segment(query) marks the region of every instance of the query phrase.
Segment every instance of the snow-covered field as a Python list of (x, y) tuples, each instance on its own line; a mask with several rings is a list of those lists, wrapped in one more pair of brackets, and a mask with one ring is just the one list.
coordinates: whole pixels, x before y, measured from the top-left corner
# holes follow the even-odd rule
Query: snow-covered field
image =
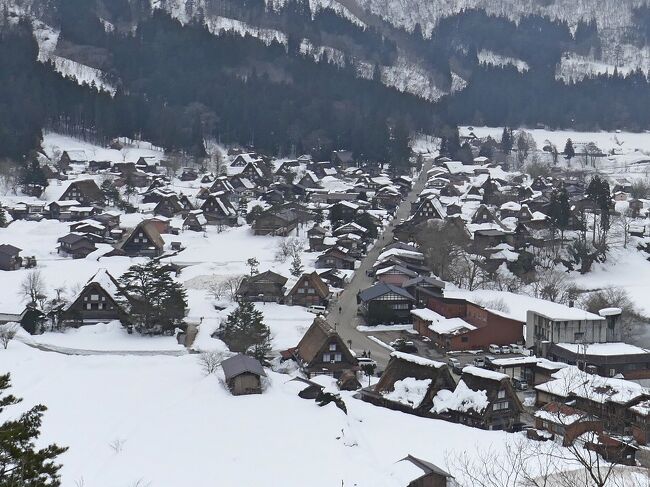
[(304, 486), (306, 481), (313, 487), (350, 486), (366, 487), (401, 486), (391, 476), (393, 464), (409, 453), (445, 468), (447, 456), (466, 452), (472, 456), (479, 450), (503, 451), (506, 444), (521, 440), (519, 435), (478, 430), (442, 421), (421, 418), (370, 405), (343, 394), (349, 414), (345, 415), (332, 404), (320, 409), (314, 401), (299, 399), (297, 393), (301, 387), (288, 376), (269, 372), (269, 383), (264, 395), (232, 397), (216, 375), (204, 376), (196, 355), (136, 357), (130, 356), (69, 356), (34, 350), (14, 340), (8, 350), (0, 350), (0, 370), (12, 372), (13, 393), (24, 398), (21, 409), (40, 402), (48, 406), (44, 421), (42, 442), (54, 441), (71, 448), (61, 457), (63, 486), (124, 487), (140, 486), (165, 487), (191, 486), (256, 487), (268, 485)]

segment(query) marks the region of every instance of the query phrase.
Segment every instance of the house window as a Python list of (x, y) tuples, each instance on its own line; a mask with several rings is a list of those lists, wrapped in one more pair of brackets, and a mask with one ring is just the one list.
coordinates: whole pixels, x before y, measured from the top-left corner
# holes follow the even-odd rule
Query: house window
[(340, 353), (336, 353), (334, 356), (334, 361), (337, 362), (341, 362), (342, 360), (342, 354)]
[(577, 332), (575, 333), (574, 334), (574, 341), (576, 341), (577, 342), (582, 340), (584, 336), (584, 333), (582, 332)]
[(329, 350), (332, 351), (336, 351), (336, 343), (331, 343), (329, 346)]
[(330, 360), (330, 355), (329, 353), (325, 353), (324, 355), (323, 353), (323, 362), (329, 362)]
[(300, 288), (297, 290), (298, 294), (303, 294), (305, 293), (305, 289), (304, 288)]
[(93, 304), (90, 303), (86, 304), (86, 308), (87, 310), (91, 310), (92, 309), (92, 305)]
[(509, 408), (509, 403), (507, 402), (498, 402), (493, 404), (493, 409), (494, 411), (505, 410)]
[(498, 399), (502, 399), (505, 398), (506, 395), (505, 390), (499, 390), (497, 396)]
[(617, 373), (615, 368), (610, 368), (609, 371), (609, 376), (612, 377), (616, 375), (616, 373)]
[(92, 294), (91, 296), (91, 300), (94, 301), (98, 301), (99, 299), (99, 295), (97, 294)]
[(310, 288), (307, 290), (308, 294), (314, 294), (315, 292), (316, 291), (312, 288)]
[(469, 341), (469, 337), (466, 336), (462, 336), (461, 338), (461, 342), (463, 343), (467, 343)]

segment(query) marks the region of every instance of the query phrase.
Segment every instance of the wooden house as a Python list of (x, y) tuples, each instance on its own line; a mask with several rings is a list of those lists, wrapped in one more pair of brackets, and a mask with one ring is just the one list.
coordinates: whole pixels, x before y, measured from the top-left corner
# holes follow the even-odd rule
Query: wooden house
[(423, 200), (413, 214), (412, 219), (416, 221), (434, 219), (444, 220), (447, 215), (444, 208), (436, 196), (429, 196)]
[(313, 305), (320, 306), (327, 306), (330, 295), (329, 287), (315, 271), (309, 274), (303, 274), (298, 280), (293, 287), (287, 294), (285, 300), (288, 305), (294, 305), (308, 307)]
[(268, 271), (254, 275), (244, 277), (237, 291), (237, 295), (239, 299), (247, 301), (272, 302), (280, 303), (284, 299), (285, 291), (285, 286), (288, 280), (286, 277), (271, 271)]
[(451, 475), (439, 467), (429, 462), (422, 460), (411, 455), (407, 456), (393, 465), (390, 470), (390, 475), (396, 481), (395, 485), (401, 487), (452, 487), (457, 485)]
[(566, 404), (556, 402), (552, 402), (545, 405), (534, 413), (535, 423), (535, 427), (539, 430), (547, 431), (552, 434), (562, 437), (563, 446), (568, 446), (573, 444), (576, 438), (587, 432), (603, 432), (603, 421), (583, 411), (577, 409)]
[(338, 379), (346, 370), (359, 371), (358, 362), (343, 340), (323, 317), (317, 317), (295, 348), (289, 351), (304, 373), (310, 378), (319, 375), (327, 375)]
[(181, 173), (180, 180), (183, 181), (193, 181), (197, 179), (198, 177), (198, 172), (193, 168), (183, 168), (182, 175)]
[(97, 185), (94, 180), (90, 179), (80, 180), (71, 182), (59, 199), (59, 201), (66, 201), (73, 200), (78, 201), (82, 206), (104, 205), (104, 196), (101, 190)]
[(337, 246), (329, 248), (322, 254), (317, 259), (314, 266), (319, 269), (322, 268), (328, 268), (354, 270), (356, 259), (352, 256), (350, 254), (348, 250)]
[(71, 233), (63, 237), (61, 237), (56, 241), (59, 243), (58, 252), (60, 254), (68, 255), (76, 259), (84, 258), (97, 249), (92, 239), (87, 235), (79, 233)]
[(262, 164), (258, 164), (253, 162), (249, 162), (244, 168), (239, 175), (241, 178), (245, 178), (253, 183), (258, 187), (264, 187), (269, 185), (273, 178), (268, 176), (265, 172)]
[(201, 209), (193, 210), (189, 212), (183, 223), (183, 228), (189, 230), (194, 231), (201, 232), (205, 231), (207, 224), (207, 220)]
[(329, 231), (320, 226), (316, 225), (309, 230), (308, 230), (307, 234), (309, 242), (309, 250), (312, 252), (321, 252), (327, 248), (324, 243), (326, 237)]
[(406, 290), (390, 284), (379, 283), (368, 288), (360, 292), (358, 296), (358, 302), (361, 311), (369, 323), (374, 325), (379, 324), (383, 324), (405, 322), (410, 319), (410, 312), (415, 302), (415, 298)]
[(155, 215), (161, 215), (170, 218), (174, 217), (174, 216), (183, 212), (184, 208), (179, 199), (175, 194), (162, 198), (156, 206), (153, 211)]
[(164, 242), (158, 229), (155, 222), (150, 219), (139, 224), (131, 233), (122, 245), (121, 249), (129, 256), (137, 256), (156, 257), (161, 255), (163, 251)]
[(254, 358), (243, 354), (239, 354), (223, 361), (221, 364), (224, 374), (225, 381), (232, 394), (236, 396), (241, 395), (262, 394), (262, 378), (267, 376), (260, 362)]
[(87, 324), (102, 323), (118, 320), (124, 324), (128, 323), (130, 302), (128, 297), (122, 290), (116, 279), (104, 269), (101, 269), (90, 278), (74, 299), (62, 309), (61, 319), (65, 324), (78, 326)]
[(252, 163), (252, 164), (261, 163), (262, 161), (257, 155), (256, 153), (240, 153), (234, 158), (230, 165), (232, 167), (244, 167)]
[[(406, 353), (392, 351), (389, 362), (376, 385), (363, 390), (361, 398), (365, 401), (380, 406), (413, 414), (428, 416), (433, 403), (433, 399), (440, 390), (453, 390), (456, 385), (446, 364)], [(412, 394), (404, 394), (406, 389), (419, 392)]]
[(279, 207), (269, 209), (260, 214), (254, 222), (252, 226), (255, 235), (267, 235), (286, 236), (292, 231), (297, 228), (298, 224), (306, 222), (308, 218), (306, 211), (291, 205), (284, 205)]
[(418, 273), (402, 266), (397, 265), (393, 265), (388, 267), (377, 270), (375, 274), (376, 280), (382, 283), (389, 284), (401, 287), (408, 281), (414, 278), (418, 277)]
[(236, 225), (237, 221), (237, 213), (233, 206), (224, 193), (213, 193), (207, 197), (201, 207), (203, 214), (209, 223), (221, 225)]
[(0, 244), (0, 270), (7, 271), (11, 271), (19, 269), (22, 267), (22, 259), (20, 256), (21, 249), (9, 244)]
[[(492, 430), (509, 430), (518, 425), (523, 408), (508, 375), (473, 366), (465, 366), (460, 380), (452, 394), (447, 391), (439, 393), (433, 401), (432, 412), (445, 419), (475, 427)], [(458, 400), (465, 397), (465, 401)]]
[(337, 151), (332, 151), (330, 159), (331, 163), (342, 168), (350, 167), (355, 165), (354, 157), (352, 151), (346, 150), (335, 150)]
[(46, 206), (49, 210), (49, 218), (64, 221), (70, 220), (72, 217), (70, 210), (73, 207), (82, 205), (77, 200), (67, 200), (65, 201), (54, 201), (50, 203)]

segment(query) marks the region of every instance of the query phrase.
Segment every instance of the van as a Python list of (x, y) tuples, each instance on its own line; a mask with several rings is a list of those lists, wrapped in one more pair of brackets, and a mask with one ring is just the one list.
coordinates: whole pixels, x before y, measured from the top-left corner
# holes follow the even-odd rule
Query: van
[(493, 354), (499, 354), (501, 353), (501, 349), (498, 345), (492, 344), (490, 344), (488, 348), (489, 352)]
[(326, 313), (326, 306), (312, 305), (307, 308), (307, 312), (313, 313), (318, 315), (322, 314), (325, 315)]
[(485, 361), (483, 357), (475, 357), (473, 361), (473, 365), (477, 367), (481, 367), (481, 368), (485, 366)]
[(506, 345), (502, 346), (501, 347), (501, 353), (504, 354), (510, 354), (511, 352), (515, 352), (512, 350), (511, 350), (510, 346)]

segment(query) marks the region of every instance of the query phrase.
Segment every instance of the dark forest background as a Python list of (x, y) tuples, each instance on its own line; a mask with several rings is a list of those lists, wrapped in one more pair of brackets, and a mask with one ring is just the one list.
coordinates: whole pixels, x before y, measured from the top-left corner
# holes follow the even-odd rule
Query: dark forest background
[[(199, 14), (192, 23), (183, 25), (161, 10), (149, 11), (145, 1), (55, 0), (48, 20), (61, 29), (59, 48), (106, 72), (106, 80), (118, 89), (114, 96), (64, 78), (49, 65), (37, 62), (38, 48), (28, 19), (16, 19), (4, 10), (0, 23), (0, 157), (20, 159), (39, 146), (44, 127), (106, 141), (117, 136), (141, 137), (169, 149), (202, 156), (204, 138), (213, 137), (224, 143), (248, 144), (271, 154), (310, 152), (324, 158), (333, 149), (348, 148), (361, 160), (384, 161), (399, 156), (405, 135), (415, 130), (436, 134), (460, 123), (517, 126), (542, 124), (556, 128), (641, 130), (650, 127), (650, 86), (645, 73), (601, 75), (570, 84), (555, 80), (555, 70), (563, 52), (596, 53), (601, 49), (597, 26), (592, 22), (581, 23), (573, 36), (567, 24), (533, 15), (516, 23), (472, 9), (441, 21), (430, 39), (423, 38), (420, 27), (409, 33), (388, 26), (363, 28), (327, 9), (312, 13), (306, 0), (289, 1), (281, 11), (266, 11), (263, 0), (219, 0), (218, 7), (225, 13), (264, 27), (280, 29), (288, 36), (288, 46), (233, 34), (211, 35)], [(467, 87), (434, 103), (382, 85), (378, 66), (391, 64), (397, 57), (397, 43), (431, 72), (443, 88), (451, 85), (451, 69), (468, 81)], [(513, 67), (490, 67), (479, 64), (477, 53), (482, 48), (525, 60), (531, 68), (522, 74)], [(327, 44), (347, 53), (343, 66), (324, 56), (317, 60), (300, 53), (300, 41), (306, 37), (315, 45)], [(650, 10), (643, 8), (636, 11), (636, 24), (627, 41), (645, 46), (650, 32)], [(353, 58), (376, 65), (372, 79), (360, 79)], [(107, 33), (99, 18), (108, 18), (119, 28)]]

